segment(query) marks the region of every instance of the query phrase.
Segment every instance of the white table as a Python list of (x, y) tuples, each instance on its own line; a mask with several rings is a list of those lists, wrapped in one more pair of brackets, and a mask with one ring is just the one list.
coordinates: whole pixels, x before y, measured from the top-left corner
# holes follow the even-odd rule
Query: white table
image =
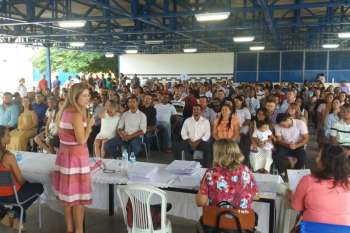
[[(142, 181), (143, 184), (150, 184), (162, 189), (166, 190), (168, 203), (173, 203), (172, 209), (168, 214), (197, 221), (201, 215), (202, 209), (197, 207), (195, 203), (195, 197), (201, 178), (205, 171), (203, 169), (201, 173), (195, 176), (183, 176), (177, 177), (170, 174), (165, 171), (166, 165), (162, 164), (146, 163), (137, 163), (143, 166), (158, 166), (158, 173), (153, 181)], [(23, 156), (23, 160), (19, 164), (24, 177), (29, 181), (42, 183), (45, 188), (43, 199), (53, 210), (62, 212), (61, 204), (57, 200), (52, 187), (52, 173), (54, 166), (56, 156), (41, 153), (21, 152)], [(123, 185), (133, 183), (139, 183), (141, 182), (130, 181), (125, 174), (120, 173), (116, 174), (110, 174), (104, 173), (101, 169), (92, 174), (93, 203), (89, 208), (106, 210), (110, 209), (110, 215), (113, 215), (115, 208), (120, 206), (115, 195), (118, 185)], [(262, 193), (262, 199), (254, 203), (253, 207), (259, 216), (258, 230), (264, 233), (268, 233), (273, 232), (273, 227), (277, 233), (288, 232), (285, 226), (286, 219), (284, 219), (285, 211), (283, 198), (275, 193)], [(276, 176), (268, 175), (255, 174), (260, 190), (268, 189), (277, 191), (281, 184), (281, 179)], [(108, 160), (107, 158), (104, 162), (108, 168), (113, 169), (117, 168), (119, 164), (118, 160)], [(280, 182), (277, 186), (272, 182), (263, 182), (270, 181)]]

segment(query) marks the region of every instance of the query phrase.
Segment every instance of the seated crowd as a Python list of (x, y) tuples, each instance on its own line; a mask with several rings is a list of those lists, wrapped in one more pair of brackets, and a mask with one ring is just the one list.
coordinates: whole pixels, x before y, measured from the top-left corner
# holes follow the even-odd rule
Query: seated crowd
[[(154, 135), (159, 135), (161, 149), (170, 156), (172, 152), (175, 159), (198, 160), (202, 166), (209, 169), (202, 180), (197, 198), (198, 206), (215, 205), (222, 201), (228, 201), (235, 207), (250, 208), (258, 191), (255, 179), (251, 171), (261, 173), (271, 173), (275, 167), (281, 176), (286, 179), (286, 169), (301, 169), (308, 166), (306, 150), (311, 130), (317, 132), (317, 142), (321, 151), (317, 161), (317, 173), (304, 177), (291, 198), (293, 208), (303, 212), (306, 220), (346, 225), (350, 225), (350, 215), (342, 206), (350, 205), (349, 177), (350, 173), (350, 91), (342, 87), (326, 86), (321, 82), (305, 83), (301, 85), (293, 83), (282, 83), (277, 85), (267, 82), (260, 84), (241, 84), (237, 86), (229, 81), (198, 83), (181, 82), (171, 85), (165, 85), (155, 81), (148, 81), (142, 87), (137, 77), (128, 85), (125, 78), (109, 79), (109, 85), (99, 79), (81, 77), (80, 81), (89, 87), (91, 99), (89, 113), (96, 119), (88, 143), (90, 156), (115, 158), (121, 155), (122, 147), (138, 156), (143, 152), (143, 142), (148, 146), (153, 144)], [(27, 184), (23, 179), (13, 157), (8, 150), (33, 151), (42, 150), (53, 155), (59, 146), (58, 129), (58, 112), (67, 97), (67, 89), (58, 85), (53, 92), (41, 90), (31, 95), (22, 96), (18, 94), (4, 93), (3, 102), (0, 108), (0, 124), (10, 131), (0, 128), (1, 146), (0, 157), (2, 166), (13, 171), (20, 187)], [(33, 185), (33, 192), (41, 193), (43, 189)], [(342, 193), (340, 202), (337, 193)], [(0, 200), (4, 194), (0, 191)]]

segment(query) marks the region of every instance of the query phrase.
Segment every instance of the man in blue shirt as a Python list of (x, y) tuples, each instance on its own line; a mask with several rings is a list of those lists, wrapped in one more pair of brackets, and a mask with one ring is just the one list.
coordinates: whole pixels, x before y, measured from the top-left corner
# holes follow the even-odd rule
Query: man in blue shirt
[(52, 88), (54, 89), (58, 89), (56, 88), (60, 89), (61, 83), (60, 79), (59, 81), (59, 76), (56, 76), (55, 80), (53, 81)]
[(16, 128), (19, 115), (20, 111), (19, 107), (15, 104), (13, 103), (12, 98), (12, 94), (8, 92), (5, 92), (3, 96), (3, 103), (4, 104), (0, 105), (0, 125), (6, 126), (12, 129)]
[(46, 118), (46, 111), (48, 107), (47, 106), (45, 103), (44, 96), (40, 93), (36, 93), (35, 98), (35, 102), (32, 106), (33, 111), (37, 114), (38, 118), (38, 130), (40, 130), (44, 124), (45, 116)]

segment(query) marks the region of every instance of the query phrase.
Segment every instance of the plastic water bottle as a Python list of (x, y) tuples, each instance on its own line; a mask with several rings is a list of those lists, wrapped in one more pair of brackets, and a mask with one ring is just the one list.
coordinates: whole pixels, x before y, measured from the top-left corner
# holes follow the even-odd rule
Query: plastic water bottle
[(129, 160), (128, 155), (128, 153), (126, 149), (124, 149), (122, 153), (122, 160), (124, 161), (128, 161)]
[(122, 157), (123, 167), (125, 169), (127, 169), (127, 167), (129, 159), (128, 153), (126, 149), (124, 149), (122, 153)]
[(131, 152), (130, 156), (130, 160), (129, 160), (131, 165), (135, 164), (136, 162), (136, 157), (134, 153), (135, 152)]
[(23, 157), (21, 153), (20, 152), (16, 152), (15, 155), (17, 163), (20, 163), (22, 161)]

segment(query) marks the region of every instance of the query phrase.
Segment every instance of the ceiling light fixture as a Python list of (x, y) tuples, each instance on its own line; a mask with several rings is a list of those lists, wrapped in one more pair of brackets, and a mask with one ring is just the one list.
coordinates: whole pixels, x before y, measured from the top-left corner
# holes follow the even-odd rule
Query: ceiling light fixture
[(237, 43), (250, 42), (254, 41), (255, 39), (255, 37), (253, 36), (240, 36), (238, 37), (233, 37), (233, 41)]
[(165, 42), (162, 40), (147, 40), (146, 39), (145, 44), (151, 45), (155, 45), (162, 44)]
[(248, 48), (252, 51), (260, 51), (265, 49), (265, 46), (251, 46)]
[(338, 33), (338, 37), (341, 38), (350, 38), (350, 32), (340, 32), (342, 33)]
[(186, 53), (193, 53), (197, 52), (197, 48), (185, 48), (183, 51)]
[(136, 49), (129, 49), (125, 50), (125, 53), (130, 54), (137, 54), (138, 52), (138, 50)]
[(203, 13), (195, 14), (196, 20), (200, 22), (213, 21), (218, 21), (225, 20), (229, 17), (231, 13), (229, 12), (216, 12), (214, 13)]
[(339, 47), (339, 44), (332, 44), (328, 43), (330, 44), (323, 44), (322, 47), (326, 49), (335, 49)]
[(60, 21), (58, 22), (58, 26), (64, 28), (80, 28), (85, 26), (86, 22), (85, 20), (67, 20), (65, 21)]
[(84, 47), (85, 46), (85, 42), (71, 42), (68, 44), (72, 47)]
[(106, 54), (105, 52), (105, 57), (108, 58), (113, 58), (114, 57), (114, 53), (108, 52)]

